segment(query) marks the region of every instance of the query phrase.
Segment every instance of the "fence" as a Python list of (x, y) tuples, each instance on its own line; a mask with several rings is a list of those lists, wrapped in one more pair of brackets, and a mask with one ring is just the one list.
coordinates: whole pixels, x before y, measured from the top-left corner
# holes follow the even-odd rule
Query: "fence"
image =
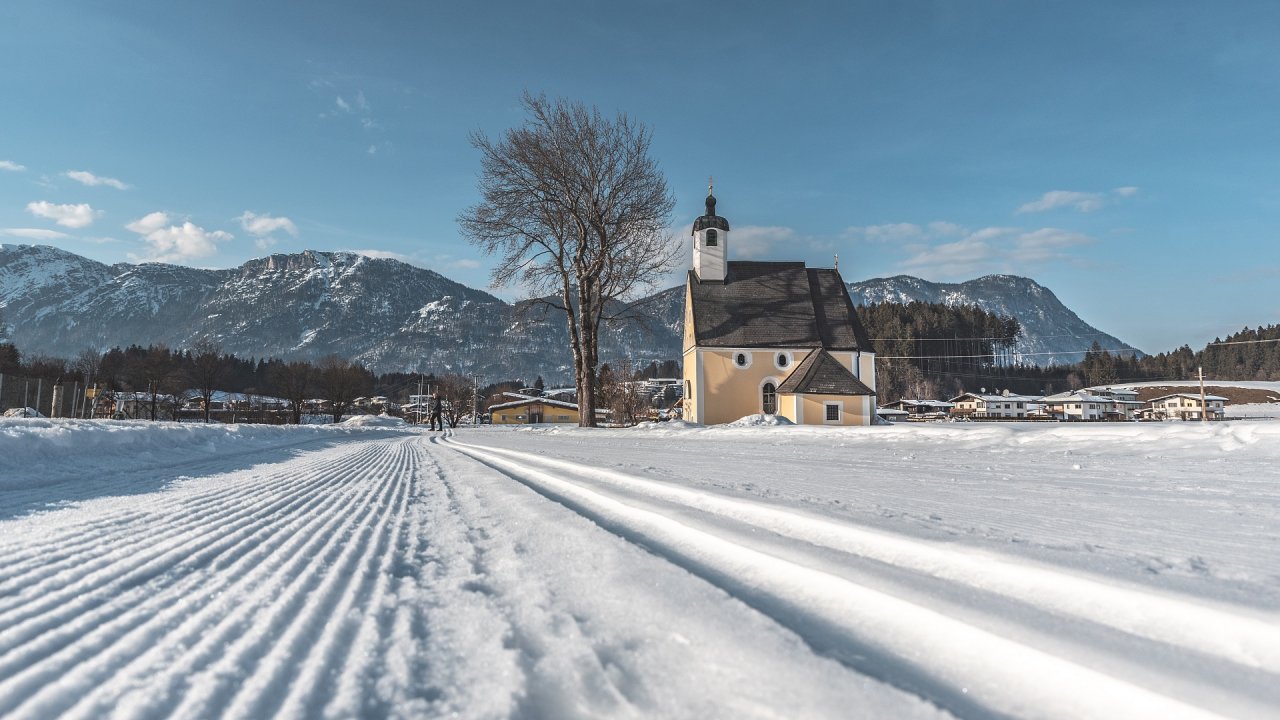
[(20, 410), (27, 407), (43, 416), (73, 417), (83, 417), (84, 397), (84, 386), (82, 382), (74, 381), (57, 381), (42, 377), (33, 377), (9, 374), (0, 374), (0, 413), (13, 409)]

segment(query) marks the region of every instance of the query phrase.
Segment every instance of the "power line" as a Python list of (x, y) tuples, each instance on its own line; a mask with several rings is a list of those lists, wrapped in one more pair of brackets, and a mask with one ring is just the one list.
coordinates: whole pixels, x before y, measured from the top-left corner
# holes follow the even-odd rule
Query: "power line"
[(1029, 353), (1023, 352), (993, 353), (966, 355), (934, 355), (912, 356), (876, 356), (877, 359), (951, 359), (978, 358), (989, 358), (1009, 356), (1018, 357), (1053, 355), (1084, 354), (1092, 352), (1122, 353), (1134, 351), (1128, 348), (1114, 349), (1102, 349), (1096, 350), (1090, 349), (1034, 352)]
[(1218, 342), (1208, 343), (1209, 346), (1232, 345), (1252, 344), (1263, 343), (1280, 342), (1280, 338), (1275, 338), (1273, 339), (1245, 340), (1241, 341)]

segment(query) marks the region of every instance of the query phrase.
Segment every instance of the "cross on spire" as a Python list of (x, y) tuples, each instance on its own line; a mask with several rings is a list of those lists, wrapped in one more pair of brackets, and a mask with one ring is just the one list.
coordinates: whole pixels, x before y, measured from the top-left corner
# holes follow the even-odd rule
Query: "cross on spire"
[(713, 196), (713, 176), (709, 176), (708, 187), (708, 196)]

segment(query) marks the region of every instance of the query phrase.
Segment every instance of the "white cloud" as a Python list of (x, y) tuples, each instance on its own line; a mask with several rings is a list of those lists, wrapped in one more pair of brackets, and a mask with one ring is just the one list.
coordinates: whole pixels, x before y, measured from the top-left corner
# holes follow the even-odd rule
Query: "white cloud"
[(1058, 190), (1047, 192), (1038, 199), (1024, 204), (1015, 211), (1020, 214), (1041, 212), (1063, 207), (1070, 207), (1082, 212), (1091, 212), (1100, 208), (1106, 203), (1102, 194), (1098, 193)]
[(128, 224), (126, 228), (141, 235), (143, 240), (151, 247), (144, 259), (161, 262), (176, 262), (211, 256), (217, 252), (217, 243), (232, 240), (232, 234), (222, 231), (209, 231), (188, 221), (178, 224), (172, 224), (167, 213), (161, 212), (154, 212)]
[(350, 113), (352, 109), (349, 103), (341, 96), (337, 96), (335, 100), (338, 108), (345, 112)]
[(87, 186), (106, 186), (121, 190), (128, 190), (130, 186), (118, 179), (104, 176), (97, 176), (90, 172), (73, 170), (65, 172), (65, 176)]
[(80, 228), (88, 226), (103, 213), (93, 210), (89, 204), (55, 204), (44, 201), (28, 202), (27, 210), (37, 216), (53, 220), (60, 225), (73, 228)]
[(957, 237), (964, 234), (964, 229), (958, 225), (949, 222), (935, 221), (923, 226), (912, 223), (896, 223), (868, 226), (853, 226), (846, 229), (844, 233), (845, 238), (874, 243), (903, 243), (950, 237)]
[(1135, 186), (1121, 186), (1113, 189), (1113, 192), (1121, 197), (1130, 197), (1136, 195), (1140, 189)]
[(245, 231), (260, 238), (267, 236), (279, 229), (293, 236), (298, 237), (298, 231), (293, 221), (286, 217), (273, 217), (269, 215), (259, 215), (246, 210), (242, 215), (236, 218)]
[(71, 237), (65, 233), (53, 230), (32, 228), (0, 228), (0, 235), (36, 240), (46, 240), (65, 239)]
[(907, 244), (906, 249), (912, 254), (899, 265), (905, 271), (924, 276), (941, 279), (964, 279), (988, 273), (1007, 273), (1026, 274), (1046, 264), (1077, 261), (1067, 250), (1071, 248), (1093, 243), (1094, 239), (1088, 235), (1056, 228), (1042, 228), (1031, 231), (1010, 227), (992, 226), (969, 232), (960, 240), (933, 245), (926, 243)]
[(254, 240), (254, 244), (257, 249), (261, 251), (265, 251), (274, 246), (278, 242), (276, 238), (269, 236), (265, 237), (259, 237)]
[(160, 229), (170, 224), (171, 221), (169, 216), (166, 212), (157, 211), (147, 215), (126, 225), (126, 229), (136, 233), (145, 235)]
[(977, 273), (991, 262), (995, 254), (993, 246), (984, 239), (971, 235), (960, 240), (933, 246), (915, 246), (912, 250), (914, 254), (903, 262), (901, 266), (912, 273), (926, 275), (941, 275), (946, 277), (965, 276)]
[(746, 259), (766, 258), (776, 255), (775, 247), (793, 245), (797, 240), (797, 233), (791, 228), (779, 226), (742, 226), (733, 229), (729, 236), (731, 257)]
[(26, 170), (26, 167), (20, 164), (7, 160), (0, 160), (0, 170), (15, 172), (21, 172)]
[(373, 249), (358, 249), (349, 251), (362, 256), (374, 259), (391, 259), (410, 264), (421, 266), (421, 262), (409, 255), (392, 251)]

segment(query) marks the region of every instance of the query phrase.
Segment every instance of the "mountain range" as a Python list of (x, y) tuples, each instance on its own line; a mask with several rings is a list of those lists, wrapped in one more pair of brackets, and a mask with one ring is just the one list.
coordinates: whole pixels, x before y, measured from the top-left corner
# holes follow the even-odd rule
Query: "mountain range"
[[(257, 258), (232, 269), (210, 270), (155, 263), (107, 265), (54, 247), (0, 244), (0, 320), (0, 333), (28, 354), (74, 357), (86, 349), (102, 350), (115, 346), (162, 344), (182, 348), (208, 338), (236, 356), (317, 359), (331, 352), (360, 361), (375, 371), (458, 372), (491, 380), (544, 378), (549, 382), (571, 381), (572, 365), (562, 313), (534, 300), (512, 304), (431, 271), (394, 260), (343, 252), (308, 251)], [(1026, 278), (997, 275), (955, 285), (936, 284), (906, 276), (852, 283), (849, 290), (855, 303), (919, 300), (974, 304), (1019, 318), (1025, 330), (1015, 349), (1037, 364), (1074, 361), (1094, 339), (1107, 348), (1130, 347), (1084, 323), (1045, 288)], [(684, 291), (679, 285), (613, 310), (623, 318), (603, 333), (601, 356), (605, 363), (627, 358), (636, 366), (681, 357)]]

